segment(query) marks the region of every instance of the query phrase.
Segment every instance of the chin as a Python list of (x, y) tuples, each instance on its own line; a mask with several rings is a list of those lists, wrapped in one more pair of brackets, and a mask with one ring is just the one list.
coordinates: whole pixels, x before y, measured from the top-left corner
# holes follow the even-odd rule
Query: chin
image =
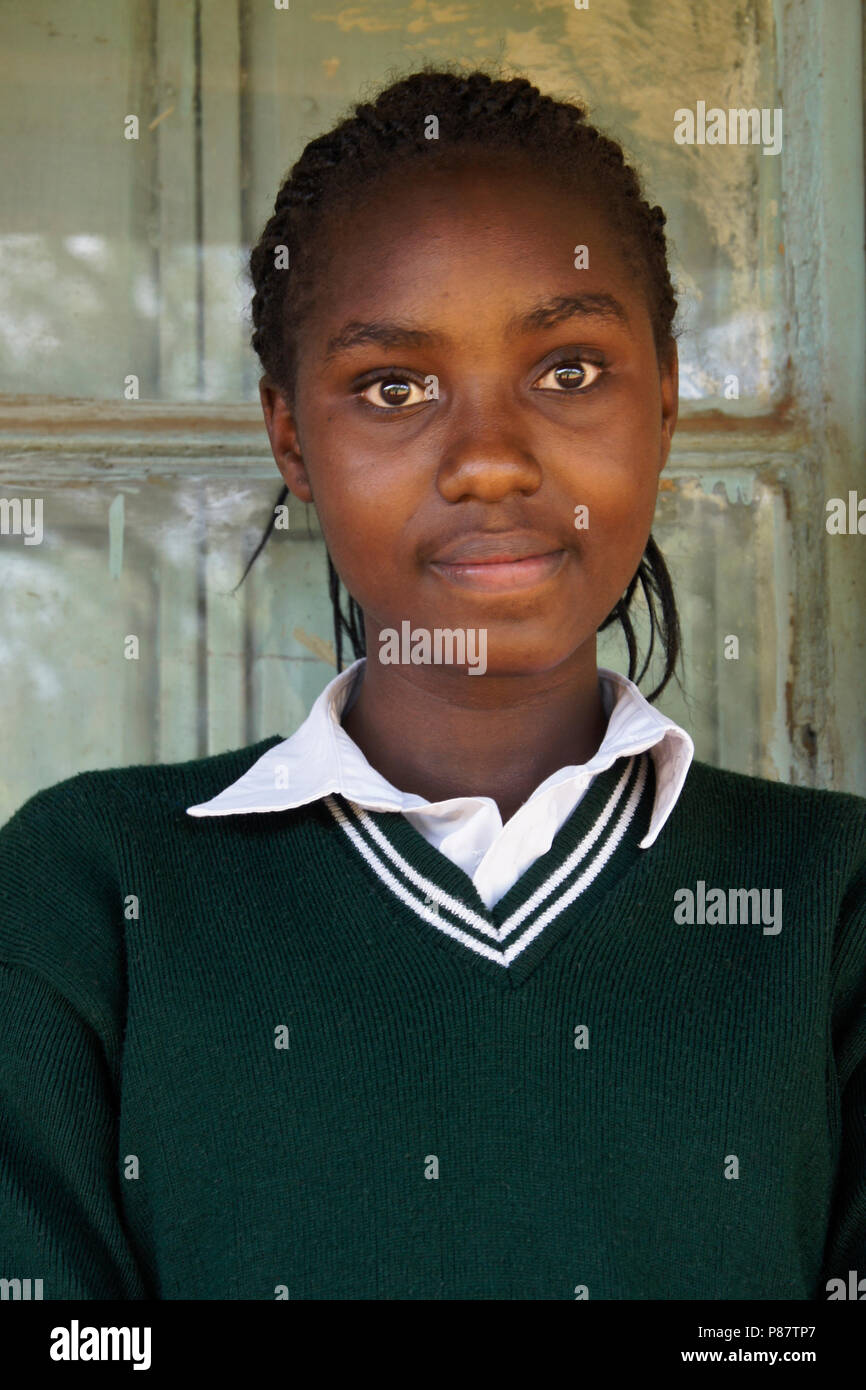
[(540, 676), (553, 671), (569, 661), (575, 655), (576, 647), (549, 644), (542, 641), (517, 645), (512, 642), (500, 645), (489, 639), (487, 650), (487, 660), (484, 674), (488, 677), (525, 677)]

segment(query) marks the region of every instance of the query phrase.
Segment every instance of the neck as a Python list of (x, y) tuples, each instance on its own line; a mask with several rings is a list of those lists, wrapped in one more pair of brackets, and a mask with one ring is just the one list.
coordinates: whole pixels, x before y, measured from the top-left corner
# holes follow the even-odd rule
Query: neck
[(552, 672), (523, 676), (470, 676), (434, 668), (407, 668), (366, 661), (359, 691), (341, 720), (344, 728), (374, 768), (394, 786), (432, 801), (475, 795), (492, 797), (505, 823), (543, 780), (563, 766), (585, 763), (595, 754), (604, 736), (606, 725), (594, 650), (587, 654), (580, 652)]

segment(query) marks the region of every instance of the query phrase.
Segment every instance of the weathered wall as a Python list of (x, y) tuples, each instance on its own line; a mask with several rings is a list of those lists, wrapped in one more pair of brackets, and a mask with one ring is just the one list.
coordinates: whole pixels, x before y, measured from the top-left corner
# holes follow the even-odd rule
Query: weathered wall
[[(244, 254), (268, 214), (281, 176), (306, 142), (388, 75), (430, 60), (503, 61), (550, 91), (587, 101), (592, 119), (622, 142), (666, 212), (681, 303), (681, 422), (660, 496), (655, 533), (672, 566), (686, 637), (684, 692), (667, 692), (660, 705), (694, 731), (700, 756), (732, 768), (866, 793), (866, 750), (859, 696), (865, 680), (866, 536), (828, 536), (824, 523), (827, 498), (866, 492), (864, 398), (862, 15), (856, 0), (748, 0), (694, 5), (681, 0), (591, 0), (587, 11), (561, 0), (384, 0), (332, 5), (292, 2), (287, 12), (240, 0), (150, 0), (70, 6), (46, 0), (37, 9), (4, 6), (0, 95), (15, 197), (5, 202), (0, 244), (0, 497), (43, 497), (46, 535), (38, 547), (0, 534), (0, 651), (9, 698), (0, 740), (0, 815), (37, 788), (85, 767), (189, 757), (293, 729), (332, 672), (323, 551), (312, 509), (294, 507), (290, 534), (275, 536), (239, 594), (231, 592), (279, 487), (256, 400), (257, 365), (246, 344)], [(682, 146), (673, 141), (674, 110), (697, 104), (783, 108), (783, 151), (771, 157), (752, 146)], [(604, 639), (601, 660), (623, 667), (622, 647)], [(139, 141), (122, 139), (123, 116), (140, 115)], [(124, 660), (123, 637), (141, 635), (140, 660)], [(740, 637), (740, 660), (724, 659), (727, 634)], [(140, 399), (123, 399), (127, 374), (139, 377)]]

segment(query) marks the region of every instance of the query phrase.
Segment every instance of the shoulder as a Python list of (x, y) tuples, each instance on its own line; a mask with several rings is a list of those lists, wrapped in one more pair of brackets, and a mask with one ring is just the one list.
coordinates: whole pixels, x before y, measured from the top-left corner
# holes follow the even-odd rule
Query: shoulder
[(279, 734), (250, 745), (205, 757), (163, 764), (136, 764), (81, 772), (34, 792), (0, 829), (0, 837), (59, 821), (72, 828), (67, 818), (74, 815), (78, 834), (96, 836), (124, 824), (130, 825), (174, 813), (185, 815), (186, 807), (209, 799), (242, 775), (271, 747), (283, 740)]
[(744, 847), (756, 847), (782, 861), (829, 860), (848, 878), (866, 871), (866, 798), (852, 793), (799, 786), (720, 769), (694, 759), (675, 810), (681, 826), (692, 824), (715, 836), (724, 836)]
[(0, 828), (0, 963), (37, 973), (71, 1002), (94, 1026), (115, 1011), (122, 992), (124, 971), (124, 904), (133, 865), (158, 860), (175, 836), (181, 836), (191, 823), (185, 807), (208, 799), (245, 772), (281, 736), (274, 736), (256, 744), (204, 758), (166, 764), (129, 766), (81, 772), (33, 793)]
[(749, 805), (758, 804), (763, 810), (771, 807), (782, 815), (819, 819), (866, 820), (866, 797), (847, 792), (800, 786), (719, 768), (694, 758), (691, 765), (684, 790), (688, 789), (690, 794), (712, 799), (713, 805), (742, 812)]

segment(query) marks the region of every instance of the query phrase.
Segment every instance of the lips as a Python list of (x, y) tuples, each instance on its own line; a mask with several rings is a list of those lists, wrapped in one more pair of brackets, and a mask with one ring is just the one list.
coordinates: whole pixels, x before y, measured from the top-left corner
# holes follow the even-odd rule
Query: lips
[(476, 533), (459, 537), (436, 552), (429, 562), (432, 569), (448, 582), (462, 588), (493, 592), (533, 588), (557, 575), (566, 559), (565, 551), (548, 538), (532, 532)]
[(537, 533), (525, 532), (473, 533), (459, 537), (436, 552), (431, 558), (431, 564), (452, 566), (457, 565), (505, 564), (554, 553), (562, 548), (555, 543)]

